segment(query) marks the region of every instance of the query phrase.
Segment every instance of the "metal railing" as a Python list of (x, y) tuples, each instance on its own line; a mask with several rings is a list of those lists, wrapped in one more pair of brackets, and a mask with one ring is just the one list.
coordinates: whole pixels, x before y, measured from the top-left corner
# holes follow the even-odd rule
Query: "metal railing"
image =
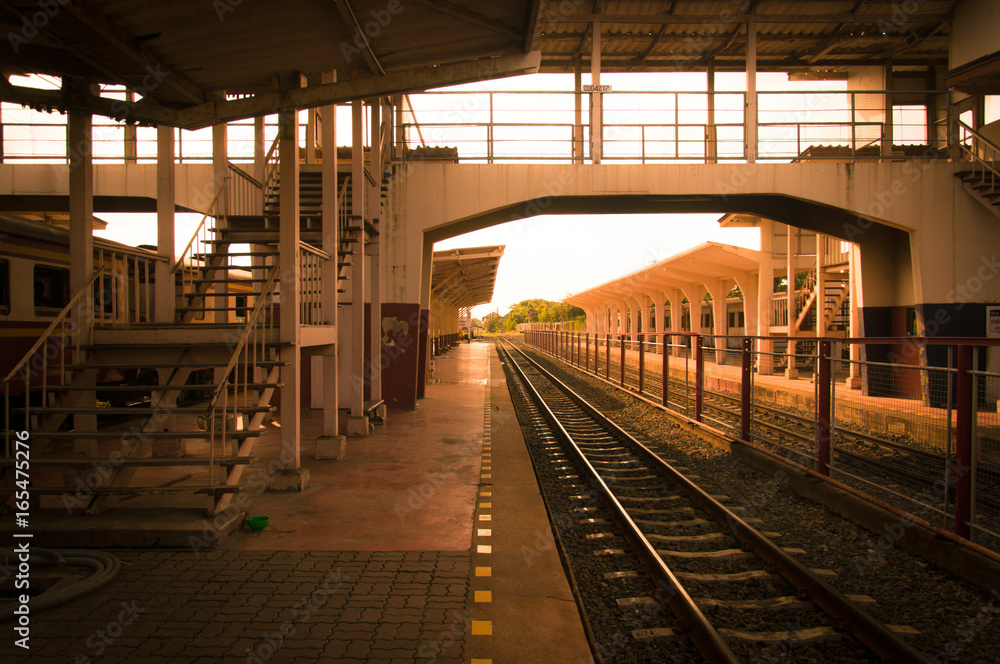
[(94, 320), (99, 325), (121, 327), (153, 322), (155, 307), (155, 264), (159, 261), (167, 261), (166, 257), (136, 250), (95, 248), (95, 263), (105, 268), (105, 272), (94, 294)]
[[(26, 427), (30, 422), (33, 403), (44, 406), (50, 402), (50, 387), (65, 384), (67, 365), (80, 357), (81, 346), (90, 343), (93, 329), (93, 311), (90, 304), (92, 289), (95, 283), (106, 271), (106, 265), (100, 265), (81, 288), (75, 293), (21, 359), (0, 382), (4, 395), (4, 417), (3, 424), (5, 447), (5, 458), (11, 459), (11, 434), (23, 423)], [(17, 402), (23, 395), (23, 417), (16, 422), (13, 417), (12, 396)], [(38, 387), (37, 398), (32, 397), (34, 389)]]
[[(277, 316), (275, 309), (275, 296), (279, 267), (274, 265), (270, 270), (260, 295), (235, 345), (221, 379), (216, 385), (201, 420), (204, 428), (209, 432), (209, 486), (216, 486), (216, 454), (240, 454), (238, 443), (232, 434), (238, 431), (251, 431), (258, 427), (264, 415), (262, 393), (270, 389), (265, 385), (276, 384), (280, 369), (278, 358)], [(224, 483), (230, 485), (238, 482), (239, 474), (234, 468)]]
[(333, 317), (327, 315), (324, 303), (325, 299), (324, 294), (325, 287), (324, 280), (325, 262), (332, 259), (330, 254), (307, 243), (300, 241), (298, 254), (299, 268), (299, 284), (298, 288), (300, 300), (299, 325), (326, 325)]
[(983, 186), (995, 190), (1000, 183), (1000, 148), (967, 124), (957, 120), (957, 124), (960, 134), (957, 144), (962, 159), (971, 163), (972, 174), (980, 179)]
[(986, 371), (986, 346), (1000, 352), (1000, 342), (981, 339), (948, 340), (906, 337), (882, 339), (799, 339), (794, 349), (784, 337), (716, 337), (686, 333), (613, 335), (530, 329), (524, 333), (525, 343), (613, 384), (628, 389), (660, 405), (804, 465), (931, 523), (1000, 552), (1000, 374)]
[[(404, 153), (425, 144), (455, 147), (460, 162), (582, 162), (589, 158), (590, 94), (567, 91), (531, 91), (485, 92), (441, 91), (409, 96), (412, 106), (403, 112)], [(846, 161), (877, 159), (891, 154), (895, 158), (946, 158), (948, 143), (944, 117), (928, 126), (926, 111), (918, 114), (916, 107), (895, 107), (892, 118), (886, 118), (886, 99), (919, 99), (933, 105), (946, 91), (844, 91), (764, 91), (757, 94), (757, 161), (823, 160)], [(745, 161), (746, 94), (742, 92), (617, 91), (603, 94), (603, 160), (635, 163)], [(579, 125), (574, 114), (578, 95), (582, 110)], [(922, 149), (906, 150), (901, 146), (918, 146)]]

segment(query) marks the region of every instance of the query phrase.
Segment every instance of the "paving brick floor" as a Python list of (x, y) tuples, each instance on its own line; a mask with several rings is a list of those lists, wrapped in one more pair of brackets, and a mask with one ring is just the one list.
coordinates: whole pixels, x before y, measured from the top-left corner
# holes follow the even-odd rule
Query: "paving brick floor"
[(0, 661), (50, 663), (237, 664), (337, 662), (376, 664), (457, 664), (462, 661), (468, 618), (465, 608), (471, 555), (451, 552), (353, 552), (225, 551), (196, 554), (188, 552), (117, 552), (124, 569), (114, 581), (93, 593), (32, 617), (31, 651), (14, 647), (10, 635), (0, 643)]

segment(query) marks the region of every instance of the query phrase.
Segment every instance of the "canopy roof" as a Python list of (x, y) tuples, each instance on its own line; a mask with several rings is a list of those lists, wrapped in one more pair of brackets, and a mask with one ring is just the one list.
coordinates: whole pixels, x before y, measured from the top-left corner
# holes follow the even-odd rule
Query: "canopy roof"
[(432, 274), (432, 296), (457, 307), (464, 308), (491, 302), (499, 263), (506, 245), (493, 246), (453, 249), (434, 252)]
[[(0, 1), (0, 29), (10, 43), (0, 49), (0, 99), (64, 111), (76, 108), (131, 121), (193, 128), (275, 112), (283, 108), (302, 108), (533, 72), (588, 70), (594, 25), (600, 25), (603, 71), (673, 71), (745, 69), (748, 25), (755, 25), (759, 69), (822, 74), (861, 64), (925, 67), (947, 64), (950, 15), (958, 0), (925, 0), (912, 12), (879, 0), (837, 0), (820, 2), (675, 0), (650, 2), (583, 0), (307, 0), (183, 0), (79, 0), (45, 3)], [(68, 82), (62, 91), (44, 91), (11, 85), (4, 79), (11, 75), (36, 73), (62, 77)], [(94, 96), (86, 82), (124, 85), (142, 98), (136, 104)], [(336, 83), (321, 79), (336, 72)]]

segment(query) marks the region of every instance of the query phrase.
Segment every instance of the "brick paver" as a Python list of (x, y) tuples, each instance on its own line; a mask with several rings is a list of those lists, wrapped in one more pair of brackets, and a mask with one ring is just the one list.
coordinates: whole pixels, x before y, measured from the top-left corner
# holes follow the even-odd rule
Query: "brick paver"
[(197, 555), (185, 551), (116, 552), (124, 568), (114, 581), (86, 597), (32, 616), (31, 651), (14, 647), (10, 638), (0, 644), (0, 661), (22, 661), (40, 664), (119, 664), (168, 662), (175, 664), (260, 664), (385, 661), (403, 664), (457, 664), (462, 661), (467, 619), (464, 601), (470, 569), (470, 554), (435, 552), (271, 552), (219, 551)]

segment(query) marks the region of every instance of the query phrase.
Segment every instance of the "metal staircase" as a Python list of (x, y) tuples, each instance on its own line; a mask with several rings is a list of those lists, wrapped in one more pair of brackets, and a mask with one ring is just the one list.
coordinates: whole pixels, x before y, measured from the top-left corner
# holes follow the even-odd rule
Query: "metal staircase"
[(962, 158), (962, 166), (954, 175), (962, 181), (964, 189), (979, 200), (996, 215), (1000, 217), (1000, 148), (967, 124), (958, 121), (960, 136), (957, 145)]

